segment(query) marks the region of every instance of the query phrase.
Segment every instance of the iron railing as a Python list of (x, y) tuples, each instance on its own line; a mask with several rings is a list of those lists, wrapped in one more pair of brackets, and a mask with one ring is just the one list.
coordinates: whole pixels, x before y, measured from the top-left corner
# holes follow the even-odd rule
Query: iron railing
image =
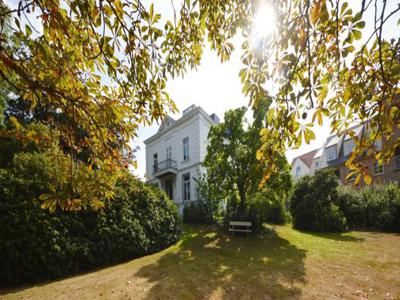
[(177, 170), (177, 162), (171, 159), (167, 159), (165, 160), (153, 165), (153, 173), (155, 173), (169, 169), (172, 169)]

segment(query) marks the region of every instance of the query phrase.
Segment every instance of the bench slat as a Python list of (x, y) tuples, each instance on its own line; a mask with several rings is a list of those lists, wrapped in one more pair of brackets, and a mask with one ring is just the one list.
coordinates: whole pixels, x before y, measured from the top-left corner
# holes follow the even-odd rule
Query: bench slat
[(230, 220), (229, 225), (234, 226), (251, 226), (252, 224), (251, 222), (241, 221), (231, 221)]
[(229, 231), (233, 231), (237, 232), (235, 231), (240, 232), (253, 232), (251, 230), (245, 229), (235, 229), (229, 228)]

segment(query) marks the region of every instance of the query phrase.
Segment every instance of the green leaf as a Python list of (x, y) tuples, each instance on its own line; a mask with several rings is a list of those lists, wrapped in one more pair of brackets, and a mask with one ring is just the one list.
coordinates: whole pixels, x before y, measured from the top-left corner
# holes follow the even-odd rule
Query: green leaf
[(359, 40), (362, 38), (362, 34), (361, 31), (357, 30), (353, 30), (352, 33), (353, 35), (355, 40)]

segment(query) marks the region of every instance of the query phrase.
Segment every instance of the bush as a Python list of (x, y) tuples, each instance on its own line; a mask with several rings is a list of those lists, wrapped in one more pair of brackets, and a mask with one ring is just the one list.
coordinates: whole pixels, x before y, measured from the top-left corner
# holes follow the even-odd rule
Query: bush
[(366, 187), (360, 189), (356, 189), (350, 186), (346, 187), (341, 187), (338, 189), (339, 193), (339, 200), (341, 208), (348, 221), (349, 227), (352, 229), (364, 230), (368, 229), (395, 232), (400, 232), (400, 187), (396, 184), (391, 183)]
[(254, 202), (254, 206), (258, 216), (262, 223), (285, 224), (290, 220), (290, 216), (286, 209), (286, 199), (280, 199), (273, 194), (259, 193), (255, 196)]
[(290, 210), (292, 215), (294, 226), (299, 229), (311, 231), (324, 232), (339, 232), (347, 229), (347, 225), (345, 217), (338, 205), (338, 191), (337, 193), (338, 179), (331, 170), (322, 170), (316, 172), (315, 176), (305, 176), (296, 184), (290, 202)]
[(184, 206), (183, 213), (183, 220), (185, 223), (204, 224), (210, 224), (214, 223), (213, 220), (213, 216), (212, 212), (210, 212), (208, 206), (207, 208), (207, 203), (201, 200), (198, 200)]
[(69, 212), (57, 211), (51, 214), (41, 208), (37, 198), (42, 193), (48, 192), (50, 179), (49, 174), (54, 174), (57, 164), (52, 163), (51, 157), (43, 153), (15, 154), (11, 169), (0, 169), (0, 282), (4, 285), (32, 282), (64, 276), (102, 266), (118, 263), (163, 249), (178, 240), (181, 234), (181, 225), (176, 207), (163, 192), (156, 188), (144, 184), (127, 173), (117, 184), (115, 200), (109, 202), (104, 210), (98, 213), (91, 211)]

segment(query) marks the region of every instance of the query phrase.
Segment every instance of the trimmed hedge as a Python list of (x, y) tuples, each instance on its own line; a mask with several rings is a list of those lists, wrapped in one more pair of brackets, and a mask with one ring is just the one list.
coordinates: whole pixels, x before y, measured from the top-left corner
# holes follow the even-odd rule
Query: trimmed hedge
[(49, 156), (43, 153), (15, 154), (12, 169), (0, 169), (0, 285), (7, 285), (39, 281), (69, 275), (98, 267), (110, 265), (158, 251), (170, 245), (181, 237), (181, 222), (176, 207), (163, 192), (154, 187), (146, 185), (128, 174), (118, 183), (115, 199), (109, 203), (103, 211), (97, 213), (91, 211), (69, 212), (58, 211), (52, 214), (41, 209), (37, 197), (48, 190), (49, 170), (58, 167), (53, 165)]
[(388, 184), (371, 186), (360, 189), (356, 189), (351, 186), (342, 186), (338, 188), (339, 196), (339, 204), (347, 220), (350, 229), (365, 230), (376, 230), (394, 232), (400, 232), (400, 187), (394, 183), (390, 183)]
[(290, 203), (290, 210), (292, 215), (294, 227), (304, 230), (322, 232), (339, 232), (347, 230), (346, 218), (338, 205), (338, 191), (337, 193), (338, 179), (331, 170), (322, 170), (316, 172), (315, 176), (303, 176), (295, 186)]

